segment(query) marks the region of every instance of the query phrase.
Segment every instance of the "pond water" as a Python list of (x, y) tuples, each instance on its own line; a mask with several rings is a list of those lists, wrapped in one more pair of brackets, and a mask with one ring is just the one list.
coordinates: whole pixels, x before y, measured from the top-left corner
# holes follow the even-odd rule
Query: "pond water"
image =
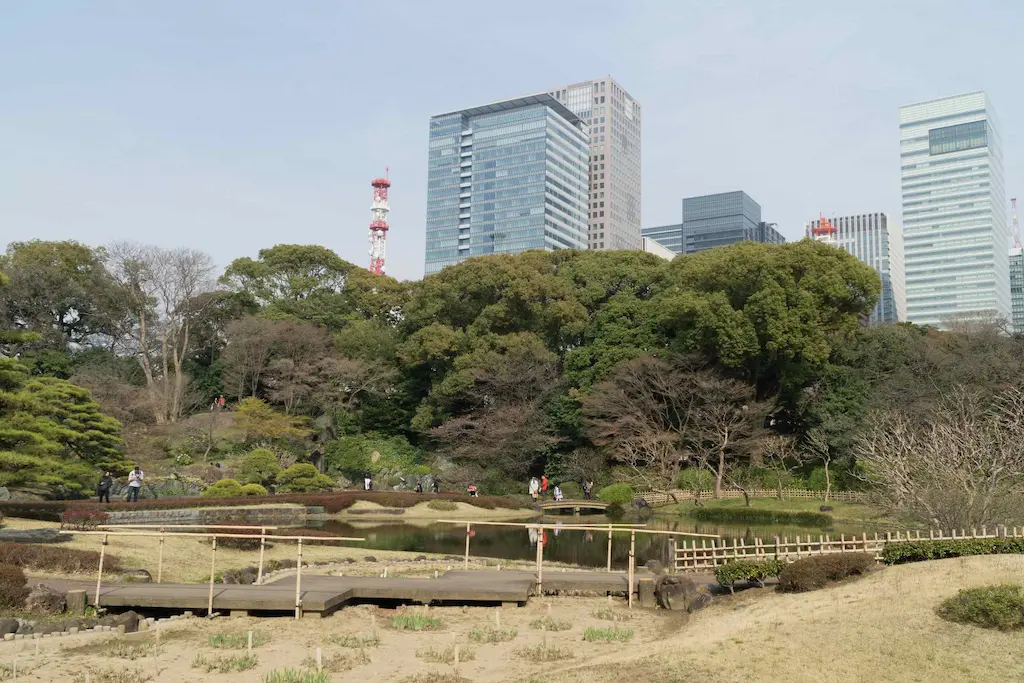
[[(383, 521), (328, 521), (307, 524), (305, 528), (321, 530), (340, 536), (364, 537), (366, 541), (358, 546), (373, 549), (446, 554), (462, 556), (465, 549), (465, 526), (424, 521), (413, 522)], [(641, 523), (652, 529), (719, 535), (726, 539), (772, 539), (774, 535), (790, 537), (827, 534), (832, 536), (874, 533), (877, 529), (854, 525), (836, 525), (826, 530), (804, 526), (758, 525), (736, 525), (704, 523), (680, 516), (649, 516), (642, 518), (609, 518), (597, 515), (567, 516), (535, 518), (547, 524), (578, 524)], [(545, 559), (584, 566), (605, 567), (607, 560), (607, 532), (555, 529), (545, 533)], [(536, 533), (521, 528), (479, 525), (472, 528), (470, 555), (501, 559), (532, 560), (536, 557)], [(668, 536), (638, 534), (636, 540), (636, 556), (638, 566), (652, 559), (668, 562)], [(613, 567), (625, 570), (628, 561), (629, 535), (616, 532), (612, 543)]]

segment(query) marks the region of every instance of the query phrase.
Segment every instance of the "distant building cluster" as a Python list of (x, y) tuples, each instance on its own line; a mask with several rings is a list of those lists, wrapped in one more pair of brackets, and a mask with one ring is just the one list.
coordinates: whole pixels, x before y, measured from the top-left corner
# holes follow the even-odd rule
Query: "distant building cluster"
[[(745, 241), (778, 244), (786, 242), (776, 224), (763, 220), (761, 205), (743, 190), (685, 197), (679, 223), (642, 228), (641, 105), (619, 83), (608, 77), (571, 84), (534, 94), (435, 116), (430, 121), (426, 231), (426, 274), (477, 255), (544, 249), (640, 250), (670, 258)], [(954, 320), (997, 317), (1024, 332), (1024, 254), (1017, 239), (1012, 247), (1003, 183), (1003, 164), (999, 123), (985, 93), (975, 92), (900, 107), (899, 114), (900, 173), (902, 192), (902, 226), (883, 210), (837, 217), (807, 221), (805, 235), (844, 250), (876, 270), (882, 283), (880, 299), (866, 322), (880, 324), (908, 321), (942, 327)]]

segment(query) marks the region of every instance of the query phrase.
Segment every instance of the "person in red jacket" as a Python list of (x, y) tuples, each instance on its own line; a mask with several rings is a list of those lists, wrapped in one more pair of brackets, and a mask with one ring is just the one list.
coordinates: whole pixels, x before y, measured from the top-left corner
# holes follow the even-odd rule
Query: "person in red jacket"
[(546, 473), (542, 475), (541, 482), (541, 496), (543, 500), (547, 500), (546, 499), (549, 483)]

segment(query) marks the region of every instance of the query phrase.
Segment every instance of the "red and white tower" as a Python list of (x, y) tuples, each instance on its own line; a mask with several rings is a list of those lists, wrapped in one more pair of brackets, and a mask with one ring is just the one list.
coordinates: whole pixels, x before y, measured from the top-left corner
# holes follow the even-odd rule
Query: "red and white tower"
[(374, 273), (385, 274), (385, 242), (389, 228), (387, 217), (389, 211), (388, 192), (390, 185), (387, 175), (383, 178), (376, 178), (371, 183), (373, 190), (373, 201), (371, 209), (371, 220), (369, 228), (370, 256), (369, 270)]

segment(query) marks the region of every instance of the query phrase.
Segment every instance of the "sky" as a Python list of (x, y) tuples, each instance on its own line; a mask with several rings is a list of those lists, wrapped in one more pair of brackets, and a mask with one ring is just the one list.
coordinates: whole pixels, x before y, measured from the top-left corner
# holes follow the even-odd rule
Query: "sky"
[(900, 221), (898, 106), (979, 89), (988, 92), (1002, 126), (1007, 197), (1024, 196), (1024, 4), (1017, 0), (753, 1), (536, 1), (455, 3), (424, 0), (380, 2), (334, 1), (198, 0), (141, 3), (135, 0), (0, 0), (0, 248), (12, 241), (72, 239), (96, 246), (123, 240), (206, 250), (220, 266), (280, 243), (325, 245), (353, 264), (367, 266), (372, 179), (389, 170), (392, 183), (387, 273), (404, 280), (423, 275), (428, 124), (430, 116), (611, 74), (642, 105), (642, 222), (645, 227), (680, 221), (682, 197), (742, 189), (761, 204), (763, 219), (777, 224), (787, 239), (799, 239), (805, 222), (818, 216), (883, 211)]

